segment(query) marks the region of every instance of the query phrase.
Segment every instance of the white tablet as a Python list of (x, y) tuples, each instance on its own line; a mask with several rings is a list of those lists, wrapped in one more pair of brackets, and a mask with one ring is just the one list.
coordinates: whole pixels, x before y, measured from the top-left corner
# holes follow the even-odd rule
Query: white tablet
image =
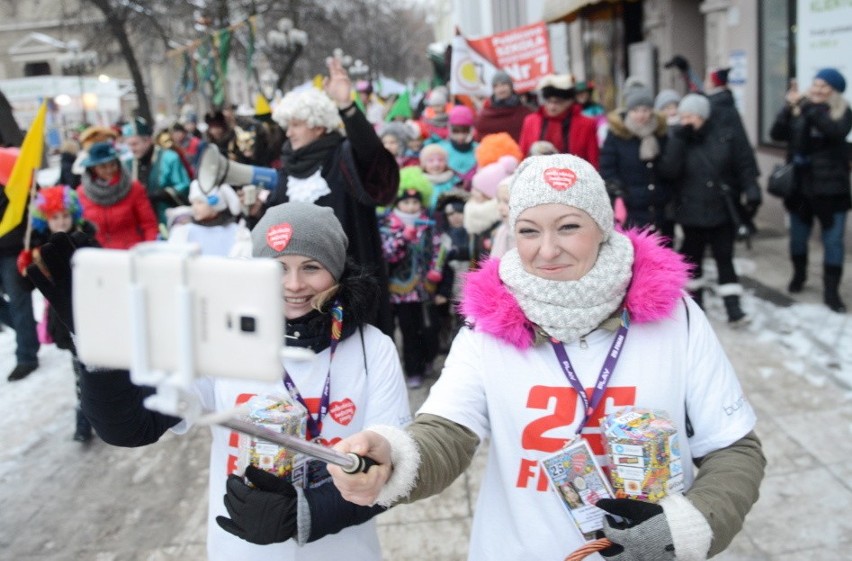
[[(86, 248), (77, 251), (73, 258), (73, 309), (78, 355), (84, 363), (91, 366), (126, 369), (133, 368), (133, 348), (147, 348), (146, 360), (149, 369), (171, 373), (181, 368), (181, 352), (190, 346), (194, 373), (199, 376), (231, 377), (273, 381), (281, 377), (281, 354), (284, 338), (284, 323), (280, 264), (270, 259), (232, 259), (210, 256), (186, 256), (174, 251), (149, 251), (138, 253), (131, 251)], [(133, 328), (134, 315), (144, 319), (144, 343), (140, 344)], [(187, 332), (184, 323), (188, 323), (191, 334)], [(142, 296), (134, 301), (134, 293)], [(132, 313), (136, 301), (137, 314)]]

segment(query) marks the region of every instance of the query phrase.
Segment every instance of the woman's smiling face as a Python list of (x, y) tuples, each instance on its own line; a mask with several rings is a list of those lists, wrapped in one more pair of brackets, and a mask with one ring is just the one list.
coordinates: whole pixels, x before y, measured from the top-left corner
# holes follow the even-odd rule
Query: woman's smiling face
[(314, 298), (334, 286), (336, 281), (331, 273), (319, 262), (309, 257), (298, 255), (283, 255), (276, 258), (282, 265), (283, 271), (282, 288), (284, 304), (284, 314), (286, 319), (292, 320), (303, 316), (311, 311)]
[(562, 204), (545, 204), (528, 208), (519, 215), (515, 225), (515, 235), (519, 256), (524, 270), (540, 278), (563, 281), (580, 279), (594, 266), (603, 240), (603, 234), (595, 221), (584, 211), (574, 207)]

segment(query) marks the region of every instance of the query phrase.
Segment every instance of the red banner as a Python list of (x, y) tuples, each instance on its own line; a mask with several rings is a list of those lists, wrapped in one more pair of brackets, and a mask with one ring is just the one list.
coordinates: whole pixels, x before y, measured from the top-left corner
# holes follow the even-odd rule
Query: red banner
[(515, 90), (521, 93), (534, 90), (540, 78), (553, 72), (548, 32), (545, 23), (540, 22), (513, 29), (490, 36), (474, 39), (466, 39), (471, 48), (499, 69), (505, 70), (513, 79)]

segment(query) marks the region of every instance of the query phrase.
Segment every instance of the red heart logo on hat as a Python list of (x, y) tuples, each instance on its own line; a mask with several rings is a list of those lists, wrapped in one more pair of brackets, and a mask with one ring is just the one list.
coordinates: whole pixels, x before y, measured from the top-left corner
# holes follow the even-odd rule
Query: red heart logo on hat
[(293, 229), (289, 223), (283, 223), (269, 228), (266, 235), (266, 239), (268, 246), (278, 252), (284, 251), (292, 237)]
[(346, 399), (331, 403), (329, 407), (329, 415), (338, 423), (345, 426), (351, 422), (357, 409), (353, 401), (347, 397)]
[(562, 191), (566, 190), (575, 184), (577, 180), (577, 176), (573, 170), (565, 168), (549, 168), (544, 171), (543, 175), (544, 181), (554, 189), (558, 191)]

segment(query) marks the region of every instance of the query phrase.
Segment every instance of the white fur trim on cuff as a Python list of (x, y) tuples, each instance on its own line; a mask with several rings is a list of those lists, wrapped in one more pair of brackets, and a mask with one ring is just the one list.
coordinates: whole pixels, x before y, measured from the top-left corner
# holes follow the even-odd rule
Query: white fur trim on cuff
[(681, 495), (669, 495), (659, 503), (663, 508), (671, 533), (677, 561), (705, 561), (712, 541), (712, 530), (701, 512), (685, 497)]
[(741, 284), (735, 283), (729, 283), (725, 284), (722, 284), (718, 286), (716, 291), (719, 296), (738, 296), (743, 294), (743, 288)]
[(381, 506), (390, 507), (400, 498), (408, 496), (415, 485), (420, 464), (420, 453), (416, 443), (409, 433), (400, 428), (386, 425), (377, 425), (366, 429), (381, 435), (389, 441), (391, 448), (391, 459), (393, 467), (391, 476), (382, 489), (375, 503)]

